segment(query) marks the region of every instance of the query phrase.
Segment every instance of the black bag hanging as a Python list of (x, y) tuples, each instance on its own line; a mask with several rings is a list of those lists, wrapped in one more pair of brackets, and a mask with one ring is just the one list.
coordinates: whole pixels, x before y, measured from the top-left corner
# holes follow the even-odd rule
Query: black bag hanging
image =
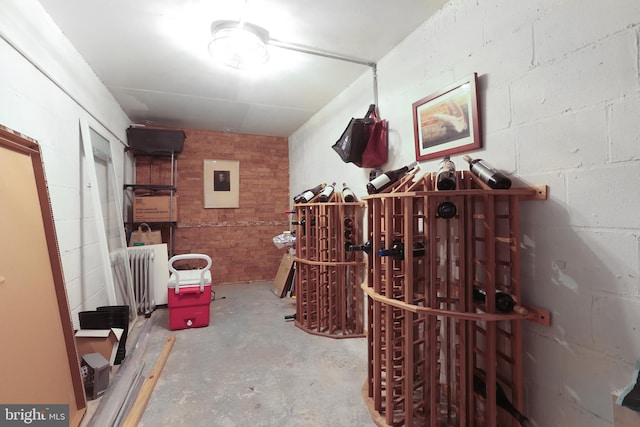
[(374, 108), (374, 110), (368, 116), (375, 121), (370, 128), (370, 133), (366, 147), (362, 154), (362, 158), (360, 162), (354, 162), (358, 167), (365, 168), (376, 168), (386, 163), (388, 159), (388, 121), (380, 118)]
[(373, 125), (375, 124), (375, 120), (369, 116), (375, 111), (375, 104), (371, 104), (364, 118), (352, 118), (339, 139), (332, 147), (338, 154), (345, 163), (354, 162), (359, 164), (362, 160), (362, 155), (367, 146)]

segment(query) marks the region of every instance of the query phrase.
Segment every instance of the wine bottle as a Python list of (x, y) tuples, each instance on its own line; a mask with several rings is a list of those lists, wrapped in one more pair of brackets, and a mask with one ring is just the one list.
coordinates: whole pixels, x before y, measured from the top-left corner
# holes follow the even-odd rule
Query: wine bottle
[(396, 182), (408, 172), (415, 168), (417, 165), (417, 161), (410, 164), (401, 168), (385, 172), (380, 175), (369, 182), (368, 182), (366, 186), (368, 194), (375, 194), (380, 192), (390, 186)]
[(344, 224), (346, 228), (353, 228), (354, 224), (354, 222), (352, 218), (348, 217), (344, 219)]
[(509, 189), (511, 186), (511, 180), (503, 174), (494, 169), (493, 167), (481, 159), (472, 159), (470, 156), (466, 155), (462, 158), (470, 164), (470, 171), (475, 175), (483, 182), (493, 189)]
[(335, 182), (331, 184), (333, 185), (327, 185), (322, 191), (319, 195), (318, 200), (319, 202), (323, 203), (327, 202), (333, 193), (335, 188), (336, 183)]
[[(523, 315), (528, 315), (527, 307), (519, 306), (510, 294), (500, 291), (496, 291), (495, 296), (495, 306), (498, 311), (505, 313), (509, 313), (514, 312)], [(475, 285), (473, 288), (473, 301), (482, 305), (486, 304), (486, 292)]]
[(436, 177), (436, 186), (437, 190), (455, 190), (457, 181), (456, 180), (456, 170), (454, 162), (450, 160), (450, 156), (446, 155), (439, 165), (438, 170)]
[(345, 202), (353, 202), (357, 201), (354, 192), (348, 187), (347, 187), (346, 183), (343, 183), (343, 188), (342, 192), (343, 196)]
[(344, 237), (349, 240), (352, 240), (355, 236), (355, 235), (352, 229), (346, 229), (344, 233)]
[[(380, 249), (378, 252), (378, 256), (389, 256), (395, 259), (401, 260), (404, 259), (404, 246), (402, 242), (398, 240), (395, 240), (390, 248), (386, 249)], [(413, 242), (413, 256), (416, 257), (424, 256), (425, 254), (424, 244), (421, 242)]]
[(348, 251), (355, 251), (360, 250), (370, 255), (372, 254), (373, 250), (373, 245), (371, 241), (367, 241), (362, 245), (349, 245), (347, 248)]
[(326, 187), (326, 183), (322, 183), (310, 189), (304, 191), (293, 198), (294, 203), (298, 204), (301, 203), (308, 203), (312, 199)]
[[(291, 221), (291, 224), (294, 225), (299, 225), (303, 227), (306, 225), (306, 218), (302, 218), (301, 220), (297, 221)], [(315, 226), (315, 217), (313, 217), (312, 216), (310, 225), (313, 226)]]
[[(522, 427), (528, 427), (530, 424), (528, 418), (521, 413), (511, 402), (508, 398), (504, 390), (500, 384), (496, 383), (496, 405), (505, 410), (519, 422)], [(475, 393), (486, 399), (486, 374), (482, 369), (476, 368), (473, 377), (473, 388)]]
[(437, 207), (437, 212), (438, 216), (445, 219), (449, 219), (454, 217), (457, 213), (457, 209), (455, 204), (449, 201), (445, 201), (440, 203)]

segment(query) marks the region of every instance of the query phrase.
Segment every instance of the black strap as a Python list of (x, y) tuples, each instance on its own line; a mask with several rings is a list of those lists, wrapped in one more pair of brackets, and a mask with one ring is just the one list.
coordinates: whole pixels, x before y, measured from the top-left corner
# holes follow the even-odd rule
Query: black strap
[(375, 104), (370, 104), (369, 108), (368, 108), (367, 112), (364, 117), (367, 118), (373, 113), (375, 112), (376, 106)]

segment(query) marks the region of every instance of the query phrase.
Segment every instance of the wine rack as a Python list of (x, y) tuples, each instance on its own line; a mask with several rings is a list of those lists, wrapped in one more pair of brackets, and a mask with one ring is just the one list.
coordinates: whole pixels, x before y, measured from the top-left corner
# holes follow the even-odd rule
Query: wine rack
[[(546, 186), (492, 190), (471, 174), (457, 171), (457, 190), (436, 191), (435, 174), (427, 174), (413, 180), (407, 177), (386, 193), (367, 196), (367, 229), (373, 245), (373, 254), (368, 260), (367, 281), (361, 285), (367, 296), (368, 358), (368, 376), (362, 392), (376, 424), (380, 426), (479, 427), (518, 426), (518, 422), (497, 404), (497, 387), (517, 409), (523, 407), (522, 374), (522, 321), (527, 320), (550, 326), (549, 311), (521, 304), (519, 201), (546, 199)], [(482, 305), (473, 299), (473, 288), (489, 296), (501, 291), (510, 295), (520, 304), (518, 312), (501, 313), (497, 310), (494, 298), (488, 297)], [(392, 242), (403, 242), (404, 257), (377, 256), (379, 249), (390, 247)], [(411, 246), (425, 249), (411, 251)]]
[(296, 228), (296, 273), (295, 277), (296, 315), (295, 325), (309, 333), (335, 338), (364, 337), (364, 296), (359, 286), (364, 277), (364, 262), (362, 252), (346, 250), (350, 244), (361, 244), (360, 238), (365, 206), (364, 202), (344, 202), (340, 192), (333, 194), (328, 202), (318, 203), (316, 197), (308, 203), (295, 204), (294, 209), (298, 224)]

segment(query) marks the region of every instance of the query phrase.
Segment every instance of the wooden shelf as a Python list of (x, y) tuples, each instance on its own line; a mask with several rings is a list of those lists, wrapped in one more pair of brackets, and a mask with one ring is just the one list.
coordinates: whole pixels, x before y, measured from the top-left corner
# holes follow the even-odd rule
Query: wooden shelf
[[(458, 190), (436, 191), (434, 174), (427, 174), (415, 181), (404, 180), (385, 193), (364, 197), (367, 207), (367, 227), (374, 254), (398, 240), (406, 248), (418, 243), (425, 249), (416, 255), (406, 249), (401, 259), (386, 256), (373, 256), (369, 261), (367, 278), (361, 286), (367, 296), (368, 330), (368, 377), (366, 385), (366, 398), (373, 417), (389, 426), (407, 426), (490, 427), (515, 425), (510, 415), (496, 406), (496, 388), (499, 383), (515, 407), (523, 408), (522, 321), (526, 320), (549, 326), (551, 317), (547, 310), (528, 306), (521, 300), (519, 202), (526, 200), (545, 200), (547, 191), (545, 186), (494, 190), (485, 188), (468, 173), (458, 172)], [(473, 299), (473, 286), (481, 288), (488, 296), (499, 290), (507, 292), (529, 311), (525, 314), (499, 312), (492, 297), (480, 306)], [(457, 213), (451, 219), (438, 216), (438, 206), (445, 201), (455, 204)], [(474, 380), (481, 372), (486, 378), (486, 399), (474, 393)]]
[[(327, 203), (310, 203), (294, 205), (296, 219), (300, 221), (304, 219), (304, 225), (296, 225), (296, 276), (295, 280), (296, 292), (296, 325), (308, 333), (336, 338), (365, 337), (363, 316), (364, 304), (363, 294), (358, 288), (364, 274), (365, 265), (362, 251), (347, 251), (347, 244), (362, 244), (361, 231), (365, 203), (342, 202), (340, 193), (334, 195)], [(354, 222), (349, 228), (344, 224), (348, 217)]]

